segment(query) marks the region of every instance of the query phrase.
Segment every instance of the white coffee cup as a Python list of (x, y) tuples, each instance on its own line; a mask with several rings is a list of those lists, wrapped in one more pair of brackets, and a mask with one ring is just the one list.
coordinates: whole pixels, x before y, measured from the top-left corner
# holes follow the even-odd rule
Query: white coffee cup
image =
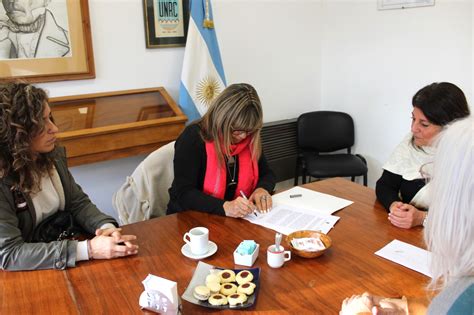
[(291, 252), (289, 251), (285, 251), (283, 247), (281, 246), (277, 249), (275, 245), (272, 245), (268, 247), (267, 252), (267, 262), (270, 267), (275, 268), (279, 268), (283, 266), (283, 264), (291, 259)]
[(200, 255), (204, 254), (208, 251), (209, 241), (209, 230), (204, 227), (195, 227), (188, 232), (184, 234), (183, 239), (190, 247), (192, 254), (196, 255)]

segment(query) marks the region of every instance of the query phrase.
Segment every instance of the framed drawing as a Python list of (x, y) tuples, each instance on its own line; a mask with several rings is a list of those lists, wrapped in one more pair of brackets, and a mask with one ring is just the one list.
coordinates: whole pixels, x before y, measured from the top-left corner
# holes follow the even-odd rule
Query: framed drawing
[(143, 0), (146, 43), (146, 48), (181, 46), (185, 46), (188, 28), (189, 18), (189, 0)]
[(44, 1), (32, 9), (25, 1), (12, 0), (3, 2), (0, 6), (0, 81), (24, 80), (30, 82), (44, 82), (95, 78), (95, 71), (89, 17), (88, 0), (66, 0)]
[(401, 9), (417, 7), (426, 6), (434, 6), (435, 2), (435, 0), (378, 0), (378, 9), (380, 10)]

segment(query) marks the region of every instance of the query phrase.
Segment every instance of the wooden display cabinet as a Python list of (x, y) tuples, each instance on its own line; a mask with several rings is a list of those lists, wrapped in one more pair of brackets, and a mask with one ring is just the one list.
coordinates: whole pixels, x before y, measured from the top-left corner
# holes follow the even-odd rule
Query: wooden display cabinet
[(59, 143), (67, 148), (68, 164), (72, 166), (119, 158), (152, 152), (163, 145), (176, 139), (184, 128), (187, 118), (163, 87), (80, 95), (50, 98), (49, 101), (55, 122), (60, 130), (58, 135)]

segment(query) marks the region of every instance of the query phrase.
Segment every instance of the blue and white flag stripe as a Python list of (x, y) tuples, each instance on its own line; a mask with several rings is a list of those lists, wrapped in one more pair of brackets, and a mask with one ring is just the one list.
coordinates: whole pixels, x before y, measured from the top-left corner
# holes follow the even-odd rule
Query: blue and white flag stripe
[[(184, 112), (191, 121), (203, 115), (207, 110), (210, 100), (205, 98), (210, 96), (204, 92), (203, 88), (214, 89), (220, 92), (225, 88), (226, 84), (223, 67), (216, 36), (215, 29), (204, 28), (203, 23), (205, 16), (205, 4), (206, 0), (191, 0), (191, 11), (185, 52), (184, 57), (180, 88), (179, 103)], [(209, 1), (209, 15), (212, 20), (212, 9)]]
[[(196, 28), (200, 33), (208, 48), (209, 53), (218, 72), (221, 78), (225, 78), (222, 62), (216, 35), (215, 28), (210, 29), (203, 27), (203, 23), (205, 16), (205, 0), (191, 0), (191, 18), (195, 23)], [(213, 14), (211, 5), (211, 1), (209, 0), (209, 18), (213, 21)]]

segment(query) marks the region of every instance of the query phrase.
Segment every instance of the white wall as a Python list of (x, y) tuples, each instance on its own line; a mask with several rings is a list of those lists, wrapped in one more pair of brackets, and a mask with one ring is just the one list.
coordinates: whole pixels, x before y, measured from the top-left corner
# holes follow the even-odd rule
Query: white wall
[[(471, 0), (436, 0), (436, 7), (386, 11), (376, 11), (376, 0), (214, 0), (213, 4), (217, 33), (228, 83), (249, 82), (257, 88), (262, 100), (266, 121), (295, 117), (303, 112), (325, 108), (348, 111), (356, 120), (357, 138), (356, 151), (367, 156), (370, 163), (369, 179), (372, 184), (380, 173), (380, 167), (394, 146), (408, 130), (412, 96), (416, 90), (433, 81), (448, 80), (458, 84), (472, 101), (473, 82), (472, 77), (473, 29), (472, 20), (473, 10)], [(68, 95), (157, 86), (164, 86), (176, 100), (184, 48), (145, 49), (142, 0), (89, 0), (97, 79), (92, 80), (70, 81), (42, 84), (54, 96)], [(116, 161), (99, 163), (72, 168), (72, 172), (98, 206), (107, 211), (111, 209), (111, 195), (143, 157), (139, 156)]]
[(264, 108), (264, 121), (272, 121), (296, 117), (303, 112), (313, 110), (318, 106), (320, 97), (321, 75), (321, 41), (322, 35), (320, 24), (322, 14), (320, 1), (308, 0), (295, 0), (291, 1), (283, 0), (214, 0), (214, 11), (217, 33), (228, 83), (247, 82), (253, 85), (257, 89)]

